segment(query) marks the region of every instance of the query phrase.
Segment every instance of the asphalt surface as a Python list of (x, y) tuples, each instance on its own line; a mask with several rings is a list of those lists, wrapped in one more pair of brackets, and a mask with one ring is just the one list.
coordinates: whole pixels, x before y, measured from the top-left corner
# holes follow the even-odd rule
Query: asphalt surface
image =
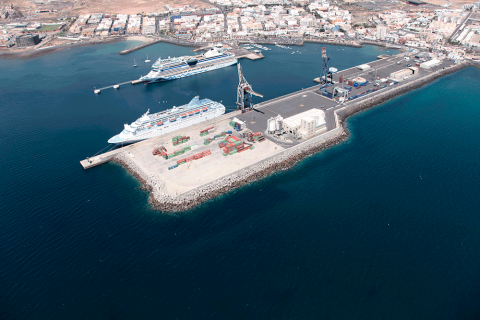
[[(446, 59), (439, 65), (433, 68), (426, 70), (418, 68), (417, 72), (406, 79), (400, 81), (396, 84), (380, 83), (380, 90), (367, 94), (363, 97), (350, 100), (342, 104), (337, 100), (330, 99), (322, 95), (320, 91), (321, 85), (317, 85), (283, 96), (256, 105), (254, 110), (245, 113), (236, 117), (246, 122), (247, 128), (255, 132), (265, 132), (267, 128), (267, 120), (278, 115), (286, 118), (314, 108), (320, 109), (325, 112), (325, 116), (327, 131), (335, 129), (336, 125), (334, 115), (335, 110), (349, 105), (355, 103), (373, 98), (377, 94), (393, 89), (402, 84), (416, 80), (421, 77), (440, 70), (453, 64), (453, 61)], [(331, 93), (334, 87), (342, 87), (348, 85), (338, 83), (340, 75), (346, 78), (362, 77), (369, 81), (368, 85), (357, 88), (353, 88), (349, 95), (351, 96), (371, 90), (375, 88), (373, 80), (376, 78), (388, 78), (391, 73), (407, 68), (407, 64), (415, 65), (414, 59), (414, 54), (408, 53), (377, 60), (369, 63), (371, 69), (363, 71), (355, 67), (337, 72), (333, 77), (335, 85), (327, 87), (327, 91)], [(284, 147), (295, 145), (303, 141), (293, 141), (289, 144), (279, 143)], [(278, 143), (279, 141), (266, 135), (266, 138)], [(403, 60), (406, 55), (411, 56), (409, 61)]]

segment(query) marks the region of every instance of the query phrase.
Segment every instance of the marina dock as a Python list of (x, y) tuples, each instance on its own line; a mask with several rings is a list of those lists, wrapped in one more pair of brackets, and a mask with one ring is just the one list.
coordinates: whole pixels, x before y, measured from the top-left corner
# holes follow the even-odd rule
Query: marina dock
[[(398, 64), (403, 55), (387, 57), (368, 63), (369, 69), (354, 67), (335, 73), (332, 80), (337, 84), (314, 86), (257, 104), (253, 110), (245, 113), (237, 111), (226, 114), (212, 121), (206, 122), (110, 151), (80, 162), (85, 170), (110, 161), (119, 162), (138, 179), (147, 186), (152, 194), (151, 200), (154, 207), (162, 210), (173, 211), (187, 209), (210, 198), (275, 171), (289, 166), (308, 155), (344, 140), (347, 135), (343, 125), (346, 117), (359, 111), (376, 105), (393, 97), (421, 86), (437, 78), (465, 67), (465, 65), (454, 65), (452, 61), (446, 60), (433, 69), (418, 69), (414, 75), (398, 81), (381, 82), (372, 80), (389, 78), (391, 74), (405, 69), (405, 65)], [(313, 109), (324, 115), (325, 124), (317, 131), (307, 138), (296, 139), (292, 134), (280, 135), (270, 134), (268, 125), (271, 119), (280, 115), (285, 119), (292, 119)], [(164, 146), (170, 153), (177, 149), (172, 139), (177, 136), (190, 136), (189, 145), (197, 145), (195, 152), (187, 151), (185, 157), (193, 156), (197, 152), (209, 152), (208, 157), (178, 165), (180, 159), (176, 157), (166, 160), (159, 156), (153, 156), (152, 150)], [(226, 154), (219, 146), (219, 142), (226, 138), (221, 135), (230, 130), (234, 137), (249, 147), (247, 151), (236, 154)], [(340, 81), (340, 77), (349, 79), (361, 77), (369, 81), (356, 88)], [(245, 129), (240, 131), (232, 130), (231, 122), (234, 117), (245, 124)], [(245, 139), (244, 131), (266, 138), (261, 142)], [(350, 96), (343, 100), (334, 96), (336, 88), (341, 88), (341, 93), (350, 90)], [(216, 130), (205, 137), (200, 136), (200, 131), (211, 126)]]

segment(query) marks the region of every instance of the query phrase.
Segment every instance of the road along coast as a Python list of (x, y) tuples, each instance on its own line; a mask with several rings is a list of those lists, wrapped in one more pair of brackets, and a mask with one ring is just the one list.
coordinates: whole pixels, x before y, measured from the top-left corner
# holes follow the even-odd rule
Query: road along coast
[[(306, 157), (338, 144), (348, 138), (349, 134), (345, 124), (348, 117), (364, 110), (371, 108), (397, 96), (422, 86), (444, 76), (473, 65), (468, 62), (445, 67), (436, 71), (426, 71), (419, 76), (393, 86), (387, 86), (383, 89), (343, 104), (328, 99), (319, 93), (320, 85), (267, 101), (256, 106), (262, 113), (252, 112), (244, 113), (232, 112), (207, 123), (203, 123), (182, 129), (167, 136), (161, 136), (130, 145), (81, 162), (85, 169), (110, 161), (118, 163), (134, 176), (150, 194), (149, 202), (154, 209), (166, 212), (178, 212), (188, 210), (205, 202), (251, 182), (264, 178), (275, 172), (288, 169)], [(232, 129), (228, 123), (234, 116), (247, 123), (247, 129), (253, 132), (264, 132), (266, 127), (262, 124), (270, 117), (277, 114), (288, 116), (317, 107), (323, 103), (327, 130), (306, 140), (283, 142), (266, 134), (264, 142), (252, 144), (245, 152), (231, 155), (222, 154), (222, 149), (217, 146), (218, 140), (214, 141), (212, 132), (212, 142), (204, 144), (204, 137), (199, 137), (200, 130), (213, 125), (218, 135)], [(174, 158), (166, 160), (160, 157), (152, 155), (152, 149), (164, 146), (171, 152), (176, 148), (170, 140), (177, 135), (189, 136), (196, 149)], [(212, 153), (195, 161), (183, 163), (179, 158), (187, 157), (199, 152), (206, 152)], [(242, 138), (240, 134), (233, 130), (233, 135)], [(386, 58), (384, 64), (391, 69)], [(370, 63), (380, 65), (381, 61)], [(255, 121), (249, 121), (255, 116)], [(302, 102), (298, 105), (300, 97)]]

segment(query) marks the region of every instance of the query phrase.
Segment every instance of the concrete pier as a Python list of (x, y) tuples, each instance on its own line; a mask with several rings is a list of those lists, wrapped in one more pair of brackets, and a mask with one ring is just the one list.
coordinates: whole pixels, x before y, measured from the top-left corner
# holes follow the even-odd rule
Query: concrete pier
[(124, 50), (119, 52), (120, 55), (124, 55), (141, 49), (157, 43), (165, 41), (162, 39), (158, 39), (156, 40), (155, 40), (141, 44), (137, 46)]
[[(344, 140), (349, 135), (343, 126), (346, 118), (355, 113), (383, 102), (395, 96), (421, 86), (446, 74), (454, 72), (470, 64), (452, 65), (452, 61), (446, 61), (434, 70), (420, 70), (416, 75), (396, 84), (389, 85), (359, 98), (343, 103), (325, 96), (318, 90), (323, 86), (318, 85), (276, 98), (256, 105), (255, 110), (242, 114), (237, 111), (221, 116), (214, 120), (189, 127), (161, 136), (110, 151), (87, 160), (82, 160), (81, 165), (86, 169), (111, 161), (119, 163), (151, 191), (150, 202), (154, 208), (164, 211), (182, 211), (251, 181), (264, 177), (275, 171), (287, 168), (303, 158)], [(325, 112), (326, 127), (324, 131), (306, 140), (284, 140), (268, 135), (263, 143), (253, 143), (254, 149), (232, 155), (223, 155), (217, 140), (205, 146), (202, 141), (223, 131), (232, 130), (228, 123), (234, 116), (245, 122), (248, 130), (265, 133), (267, 128), (267, 120), (280, 114), (285, 118), (314, 108), (320, 109)], [(387, 77), (392, 72), (405, 67), (396, 63), (401, 55), (370, 62), (371, 70), (363, 71), (353, 67), (333, 75), (337, 82), (340, 76), (346, 77), (359, 76), (366, 78), (372, 77), (372, 73), (380, 77)], [(152, 150), (164, 145), (169, 153), (182, 147), (197, 144), (196, 149), (168, 160), (152, 155)], [(211, 155), (179, 166), (170, 170), (180, 159), (210, 149)], [(191, 140), (184, 145), (172, 146), (172, 136), (190, 136)], [(200, 138), (199, 131), (214, 125), (216, 132)], [(242, 139), (240, 134), (234, 130), (234, 135)]]

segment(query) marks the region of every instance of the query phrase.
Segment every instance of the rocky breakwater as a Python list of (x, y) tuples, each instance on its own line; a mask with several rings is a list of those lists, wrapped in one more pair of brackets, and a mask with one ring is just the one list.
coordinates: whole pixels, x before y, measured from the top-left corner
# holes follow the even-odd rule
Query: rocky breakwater
[(368, 98), (368, 96), (364, 99), (358, 102), (352, 104), (348, 103), (345, 107), (336, 111), (339, 121), (341, 125), (345, 122), (348, 117), (367, 109), (374, 107), (391, 99), (397, 96), (421, 87), (437, 79), (465, 68), (474, 65), (472, 62), (464, 62), (453, 66), (437, 71), (404, 84), (401, 84), (384, 92), (380, 92), (372, 96), (372, 98)]
[(205, 185), (183, 194), (176, 196), (172, 196), (161, 192), (153, 193), (150, 198), (150, 202), (153, 208), (159, 210), (166, 212), (176, 212), (185, 211), (194, 207), (206, 201), (214, 198), (251, 182), (265, 178), (277, 171), (288, 169), (304, 158), (340, 143), (348, 137), (348, 133), (342, 128), (338, 128), (324, 135), (317, 137), (297, 146), (293, 147), (253, 165), (240, 169), (232, 174), (213, 181)]
[(155, 174), (148, 174), (137, 165), (132, 158), (128, 153), (122, 153), (117, 155), (110, 161), (119, 164), (124, 168), (142, 185), (142, 188), (146, 190), (150, 193), (149, 200), (152, 204), (153, 199), (162, 197), (166, 191), (166, 185), (165, 181)]
[(345, 127), (345, 120), (350, 116), (367, 109), (378, 105), (394, 97), (420, 87), (441, 77), (473, 65), (473, 63), (465, 62), (433, 73), (384, 92), (380, 92), (370, 99), (366, 99), (353, 104), (349, 104), (336, 112), (339, 126), (335, 129), (325, 133), (250, 166), (240, 169), (232, 174), (213, 181), (186, 193), (178, 195), (171, 195), (166, 192), (165, 182), (154, 174), (148, 175), (138, 167), (128, 154), (117, 155), (112, 161), (119, 163), (133, 175), (150, 193), (149, 201), (153, 209), (174, 213), (188, 210), (205, 202), (251, 182), (265, 178), (275, 172), (290, 168), (298, 162), (305, 158), (342, 142), (348, 138), (349, 134)]

